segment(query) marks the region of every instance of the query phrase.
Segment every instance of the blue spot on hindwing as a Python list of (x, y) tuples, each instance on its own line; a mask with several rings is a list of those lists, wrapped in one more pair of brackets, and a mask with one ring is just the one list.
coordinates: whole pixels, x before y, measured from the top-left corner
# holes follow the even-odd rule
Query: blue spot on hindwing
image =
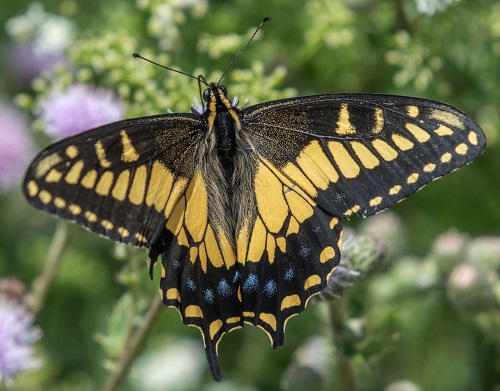
[(186, 281), (186, 285), (189, 290), (194, 291), (196, 290), (196, 283), (191, 278), (187, 278)]
[(207, 289), (203, 292), (203, 296), (206, 302), (207, 302), (210, 304), (214, 304), (214, 301), (215, 295), (212, 289)]
[(310, 253), (311, 253), (311, 249), (307, 246), (306, 245), (302, 245), (299, 251), (299, 256), (301, 256), (303, 258), (307, 258)]
[(233, 285), (234, 284), (238, 281), (240, 280), (240, 275), (239, 271), (236, 271), (232, 281)]
[(277, 291), (277, 284), (275, 280), (274, 279), (270, 279), (272, 280), (267, 281), (264, 287), (264, 292), (268, 297), (272, 297)]
[(218, 292), (220, 296), (225, 297), (229, 297), (232, 295), (232, 291), (231, 287), (227, 281), (225, 280), (227, 279), (222, 279), (219, 283), (217, 288), (217, 292)]
[(259, 281), (257, 275), (254, 273), (250, 273), (247, 278), (243, 284), (243, 291), (247, 293), (255, 292), (258, 291), (259, 285)]
[(295, 274), (294, 269), (291, 267), (290, 267), (285, 271), (284, 278), (286, 281), (290, 281), (294, 278)]

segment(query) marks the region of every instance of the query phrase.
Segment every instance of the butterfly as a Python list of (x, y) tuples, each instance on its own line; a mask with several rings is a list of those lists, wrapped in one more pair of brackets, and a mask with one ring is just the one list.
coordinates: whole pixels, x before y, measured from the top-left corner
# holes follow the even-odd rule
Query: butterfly
[(115, 241), (147, 248), (151, 277), (155, 263), (161, 259), (160, 291), (164, 304), (178, 309), (185, 324), (196, 327), (201, 331), (211, 372), (215, 380), (222, 380), (216, 349), (223, 335), (248, 323), (259, 327), (267, 333), (274, 348), (284, 343), (286, 321), (304, 310), (311, 297), (323, 290), (341, 258), (342, 238), (342, 220), (355, 216), (367, 217), (383, 210), (413, 193), (429, 182), (472, 161), (484, 151), (487, 140), (482, 130), (469, 116), (447, 104), (420, 98), (378, 94), (346, 93), (317, 95), (277, 100), (242, 108), (232, 103), (224, 86), (199, 78), (206, 88), (203, 93), (205, 107), (202, 112), (165, 114), (126, 120), (102, 126), (52, 144), (39, 153), (30, 165), (24, 178), (23, 191), (29, 203), (38, 209), (78, 223), (98, 234)]

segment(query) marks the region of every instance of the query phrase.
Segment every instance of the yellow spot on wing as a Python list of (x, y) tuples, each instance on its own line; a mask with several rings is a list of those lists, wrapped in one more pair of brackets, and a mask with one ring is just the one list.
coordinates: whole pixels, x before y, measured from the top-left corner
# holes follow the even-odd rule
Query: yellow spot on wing
[(123, 201), (126, 197), (129, 185), (130, 174), (130, 170), (124, 170), (119, 174), (112, 191), (111, 194), (115, 199), (119, 201)]
[(397, 151), (384, 141), (379, 139), (375, 139), (372, 143), (373, 146), (383, 159), (387, 161), (391, 161), (395, 159), (398, 155)]
[(105, 171), (101, 176), (95, 188), (96, 193), (102, 196), (107, 196), (110, 192), (114, 177), (114, 175), (112, 171)]
[(276, 243), (278, 246), (278, 247), (282, 253), (286, 253), (286, 241), (284, 237), (280, 237), (276, 239)]
[(339, 223), (339, 219), (337, 217), (333, 217), (331, 220), (329, 225), (330, 229), (334, 229), (335, 226)]
[[(288, 236), (294, 233), (298, 233), (299, 231), (300, 226), (297, 220), (293, 215), (290, 219), (289, 225), (286, 234), (286, 236)], [(288, 200), (288, 197), (287, 198)]]
[(276, 319), (274, 315), (269, 313), (260, 313), (259, 318), (262, 321), (267, 324), (275, 331), (276, 331)]
[(338, 180), (339, 176), (335, 169), (330, 162), (318, 141), (314, 140), (307, 146), (303, 149), (297, 159), (297, 163), (305, 174), (313, 183), (316, 187), (325, 190), (328, 186), (330, 182), (335, 182)]
[(342, 103), (339, 112), (339, 117), (337, 123), (337, 127), (334, 131), (339, 135), (351, 135), (356, 134), (356, 130), (350, 121), (350, 116), (348, 107), (348, 103)]
[(361, 162), (365, 168), (370, 169), (377, 167), (380, 163), (379, 159), (368, 149), (365, 145), (358, 141), (351, 141), (351, 145), (357, 157)]
[(359, 165), (357, 164), (343, 145), (343, 144), (337, 141), (331, 141), (327, 144), (332, 155), (342, 174), (347, 178), (354, 178), (358, 176), (360, 171)]
[(65, 177), (65, 181), (69, 184), (77, 184), (80, 178), (80, 176), (84, 166), (84, 160), (80, 160), (74, 164), (68, 172)]
[(100, 140), (98, 140), (94, 145), (97, 158), (98, 158), (99, 163), (102, 167), (107, 168), (111, 167), (111, 162), (107, 160), (106, 153), (105, 149)]
[(412, 123), (406, 123), (406, 129), (421, 143), (428, 141), (430, 139), (430, 135), (423, 129), (417, 125), (416, 125)]
[(136, 151), (129, 137), (125, 130), (120, 130), (120, 133), (123, 150), (121, 157), (121, 161), (128, 163), (135, 162), (139, 159), (139, 155)]
[(182, 196), (188, 184), (187, 179), (180, 177), (175, 180), (166, 205), (164, 211), (165, 217), (169, 218), (172, 212), (172, 211), (180, 197)]
[(305, 281), (304, 286), (304, 290), (306, 290), (321, 283), (321, 279), (319, 275), (312, 275)]
[(203, 318), (203, 313), (200, 307), (196, 305), (189, 305), (185, 310), (185, 317), (192, 317)]
[(440, 159), (442, 163), (449, 163), (447, 162), (451, 161), (452, 156), (451, 153), (448, 152), (444, 153), (441, 157), (441, 159)]
[(88, 211), (84, 213), (84, 215), (87, 220), (92, 223), (96, 222), (98, 219), (96, 214), (92, 212)]
[(259, 215), (260, 215), (265, 225), (270, 232), (275, 233), (280, 231), (284, 222), (288, 215), (288, 207), (283, 194), (283, 187), (281, 183), (271, 170), (268, 169), (264, 164), (260, 163), (255, 176), (255, 193)]
[(68, 209), (73, 215), (77, 215), (81, 214), (82, 210), (80, 206), (73, 204), (71, 204), (68, 208)]
[(409, 116), (414, 118), (418, 116), (419, 114), (419, 108), (416, 106), (407, 106), (407, 113)]
[(392, 134), (392, 139), (394, 143), (400, 150), (405, 151), (412, 149), (414, 146), (413, 142), (398, 134)]
[(453, 135), (453, 131), (448, 127), (444, 125), (440, 124), (438, 128), (435, 130), (433, 131), (439, 136), (448, 136)]
[(178, 236), (180, 231), (182, 227), (184, 217), (185, 207), (185, 197), (181, 197), (178, 201), (173, 210), (166, 224), (166, 228), (172, 232), (176, 236)]
[(217, 319), (210, 324), (209, 329), (210, 338), (213, 339), (215, 336), (221, 329), (223, 325), (222, 321), (219, 319)]
[(383, 109), (379, 108), (376, 108), (374, 113), (375, 127), (372, 132), (375, 134), (377, 134), (381, 133), (384, 127), (385, 122)]
[(266, 248), (268, 255), (268, 262), (271, 264), (275, 263), (274, 262), (275, 253), (276, 249), (276, 240), (272, 235), (268, 233), (267, 236), (266, 244)]
[(429, 115), (430, 119), (431, 118), (447, 124), (455, 128), (461, 129), (465, 129), (465, 127), (463, 121), (457, 116), (456, 115), (449, 112), (436, 109), (432, 109)]
[(476, 133), (472, 131), (470, 133), (469, 131), (468, 138), (469, 142), (473, 145), (477, 145), (478, 143), (477, 133)]
[(35, 168), (35, 177), (39, 178), (45, 175), (52, 168), (63, 160), (59, 155), (57, 152), (56, 152), (46, 156), (39, 161)]
[(379, 206), (383, 199), (381, 196), (377, 196), (370, 200), (369, 205), (373, 207), (374, 206)]
[(140, 205), (143, 201), (145, 196), (146, 186), (147, 173), (147, 169), (145, 165), (140, 165), (142, 166), (137, 167), (134, 173), (133, 179), (129, 191), (128, 198), (131, 203), (136, 205)]
[(63, 199), (59, 197), (55, 197), (54, 200), (54, 204), (56, 207), (61, 209), (65, 207), (66, 205), (66, 201)]
[(419, 174), (417, 173), (412, 173), (412, 174), (408, 176), (407, 181), (408, 185), (409, 184), (415, 183), (418, 180), (419, 176)]
[(97, 178), (97, 174), (96, 170), (92, 170), (88, 172), (87, 173), (83, 178), (82, 177), (81, 184), (82, 186), (88, 189), (90, 189), (94, 188)]
[(391, 195), (395, 195), (399, 193), (401, 191), (402, 187), (400, 185), (396, 185), (394, 186), (389, 190), (389, 194)]
[(27, 185), (27, 188), (29, 196), (32, 197), (36, 196), (38, 193), (38, 186), (35, 181), (31, 180)]
[(426, 172), (433, 172), (435, 170), (436, 166), (434, 163), (428, 163), (430, 164), (426, 164), (423, 168), (423, 171)]
[(208, 206), (206, 186), (202, 178), (200, 171), (196, 170), (190, 182), (186, 191), (186, 195), (187, 203), (184, 218), (186, 227), (191, 236), (196, 243), (201, 242), (204, 236), (206, 225), (207, 227), (208, 211)]
[(327, 262), (335, 257), (336, 253), (334, 248), (330, 246), (328, 246), (323, 249), (320, 254), (320, 262), (323, 263)]
[(311, 197), (315, 197), (318, 195), (316, 187), (313, 184), (296, 165), (292, 163), (288, 163), (283, 169), (283, 172), (289, 177), (304, 191)]
[(52, 196), (49, 192), (45, 190), (41, 190), (39, 194), (38, 193), (39, 199), (40, 199), (42, 203), (47, 204), (51, 202), (52, 200)]
[(298, 295), (294, 294), (295, 295), (291, 295), (287, 296), (282, 300), (281, 305), (281, 311), (283, 311), (285, 309), (297, 306), (299, 306), (301, 303), (300, 297)]
[(248, 250), (247, 261), (255, 262), (259, 262), (261, 260), (265, 247), (265, 239), (267, 234), (266, 229), (261, 219), (257, 218), (254, 224)]
[(75, 145), (71, 145), (67, 147), (65, 151), (66, 154), (69, 158), (74, 159), (78, 154), (78, 149)]
[(101, 223), (102, 226), (107, 230), (112, 230), (114, 226), (110, 221), (106, 220), (102, 220)]
[(47, 175), (46, 174), (45, 181), (48, 183), (58, 183), (61, 178), (63, 174), (59, 171), (54, 168), (52, 168)]
[(139, 233), (137, 233), (133, 236), (137, 239), (138, 242), (143, 243), (147, 243), (147, 241), (148, 241), (146, 237)]
[(462, 143), (456, 146), (458, 147), (455, 148), (455, 152), (460, 155), (464, 155), (466, 154), (468, 150), (468, 146), (464, 143)]
[(170, 288), (166, 291), (165, 296), (165, 298), (168, 300), (175, 300), (179, 302), (181, 302), (181, 298), (180, 293), (177, 288)]
[(289, 206), (290, 206), (292, 215), (294, 216), (298, 223), (302, 223), (308, 218), (312, 216), (314, 212), (313, 208), (309, 202), (305, 200), (302, 196), (293, 191), (291, 191), (284, 194), (287, 201)]
[(119, 235), (123, 237), (123, 238), (128, 237), (130, 236), (130, 232), (125, 228), (123, 227), (119, 227), (117, 231), (118, 231)]
[(166, 204), (172, 187), (173, 179), (172, 173), (159, 161), (154, 161), (150, 175), (148, 189), (146, 198), (146, 202), (148, 206), (154, 205), (155, 209), (160, 212), (164, 210)]

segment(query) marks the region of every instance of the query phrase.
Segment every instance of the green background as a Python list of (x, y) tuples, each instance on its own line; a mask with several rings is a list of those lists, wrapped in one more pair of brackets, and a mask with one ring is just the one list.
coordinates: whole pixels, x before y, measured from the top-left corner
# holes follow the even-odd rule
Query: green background
[[(391, 209), (401, 217), (404, 246), (384, 266), (346, 291), (344, 301), (348, 318), (363, 321), (363, 336), (351, 344), (349, 355), (359, 390), (382, 390), (397, 380), (408, 379), (425, 390), (500, 390), (500, 366), (496, 317), (482, 321), (483, 314), (458, 312), (446, 299), (446, 275), (437, 277), (431, 289), (416, 289), (414, 282), (421, 276), (435, 238), (452, 227), (472, 235), (498, 235), (500, 218), (499, 134), (500, 70), (500, 4), (496, 1), (435, 2), (444, 7), (431, 15), (419, 12), (415, 1), (333, 0), (208, 1), (205, 8), (181, 8), (180, 2), (138, 1), (43, 1), (45, 11), (64, 16), (75, 25), (75, 43), (66, 53), (73, 63), (73, 71), (60, 70), (58, 74), (44, 76), (34, 84), (22, 83), (10, 76), (6, 61), (0, 61), (0, 89), (4, 98), (24, 102), (36, 121), (37, 103), (51, 87), (82, 80), (121, 93), (129, 116), (153, 115), (168, 110), (187, 111), (199, 92), (195, 81), (130, 58), (132, 51), (146, 54), (161, 63), (196, 75), (201, 72), (209, 79), (219, 76), (265, 15), (273, 17), (223, 80), (231, 95), (254, 103), (286, 96), (342, 92), (375, 92), (415, 96), (445, 101), (468, 113), (483, 127), (488, 139), (487, 152), (472, 164), (434, 183)], [(115, 247), (113, 243), (71, 225), (71, 236), (54, 282), (36, 323), (45, 333), (37, 348), (45, 363), (41, 369), (22, 376), (14, 390), (99, 390), (107, 376), (106, 370), (120, 346), (129, 301), (138, 308), (134, 321), (139, 323), (141, 310), (158, 289), (158, 276), (150, 283), (143, 263), (145, 251)], [(201, 378), (177, 383), (164, 378), (159, 389), (252, 390), (303, 389), (310, 388), (342, 390), (332, 349), (326, 346), (331, 335), (327, 303), (311, 303), (307, 311), (288, 323), (285, 346), (273, 351), (265, 334), (251, 326), (225, 336), (218, 349), (225, 382), (215, 385), (207, 371), (198, 330), (185, 327), (174, 310), (165, 308), (141, 359), (144, 364), (135, 368), (122, 390), (157, 389), (141, 383), (141, 378), (153, 376), (144, 369), (149, 367), (160, 373), (192, 361)], [(57, 221), (28, 207), (17, 188), (0, 197), (0, 277), (17, 277), (29, 288), (42, 268)], [(294, 371), (298, 348), (313, 335), (326, 345), (309, 353), (318, 360), (329, 362), (330, 374), (300, 375), (300, 370)], [(0, 16), (2, 26), (11, 17), (24, 13), (31, 2), (21, 0), (4, 2)], [(158, 23), (159, 4), (174, 12), (172, 27)], [(4, 28), (0, 33), (0, 43), (7, 59), (13, 41)], [(45, 146), (50, 140), (39, 132), (35, 134), (39, 147)], [(359, 220), (346, 224), (363, 229)], [(373, 296), (381, 289), (389, 293)], [(397, 264), (416, 266), (404, 269)]]

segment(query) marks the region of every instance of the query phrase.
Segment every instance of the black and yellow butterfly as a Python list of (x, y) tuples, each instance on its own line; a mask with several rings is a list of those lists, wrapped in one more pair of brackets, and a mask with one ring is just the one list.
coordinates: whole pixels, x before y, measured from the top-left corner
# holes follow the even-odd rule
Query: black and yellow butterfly
[(303, 310), (311, 296), (321, 292), (341, 258), (342, 220), (354, 216), (370, 216), (398, 202), (431, 181), (472, 161), (484, 151), (486, 140), (481, 128), (466, 114), (446, 104), (418, 98), (375, 94), (329, 94), (271, 101), (241, 109), (230, 103), (225, 86), (207, 82), (203, 97), (207, 105), (203, 113), (166, 114), (121, 121), (100, 127), (50, 145), (33, 160), (25, 176), (23, 188), (28, 201), (37, 208), (83, 225), (92, 231), (116, 241), (149, 248), (150, 274), (159, 256), (162, 262), (160, 289), (164, 304), (178, 309), (185, 324), (198, 327), (202, 334), (212, 375), (217, 381), (222, 378), (217, 356), (217, 346), (223, 334), (249, 323), (260, 327), (268, 334), (274, 347), (283, 344), (286, 321)]

